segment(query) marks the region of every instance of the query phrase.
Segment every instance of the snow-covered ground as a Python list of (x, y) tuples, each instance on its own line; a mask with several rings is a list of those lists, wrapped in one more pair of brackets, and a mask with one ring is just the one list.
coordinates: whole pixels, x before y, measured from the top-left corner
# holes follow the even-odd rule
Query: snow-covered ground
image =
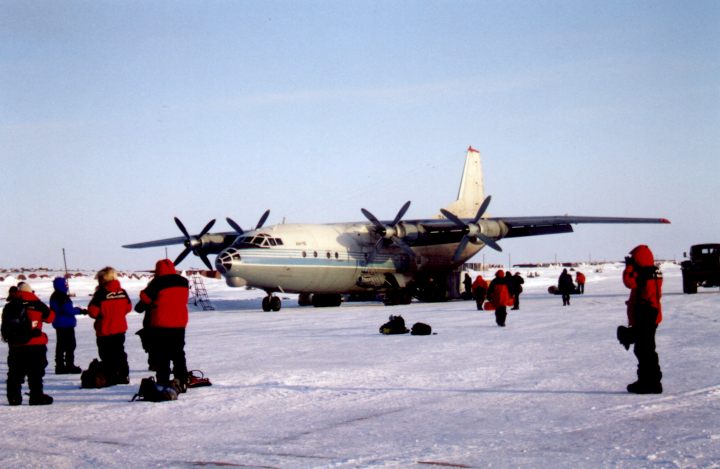
[[(620, 280), (621, 265), (615, 263), (596, 273), (589, 267), (581, 269), (589, 276), (585, 296), (573, 296), (571, 307), (563, 307), (560, 297), (546, 294), (547, 286), (555, 283), (559, 268), (532, 269), (541, 276), (527, 280), (519, 311), (510, 311), (507, 328), (496, 328), (492, 313), (476, 311), (473, 301), (388, 307), (366, 303), (345, 304), (338, 308), (301, 308), (287, 298), (279, 314), (260, 311), (261, 292), (227, 288), (221, 280), (204, 280), (217, 312), (192, 311), (186, 349), (190, 367), (205, 370), (214, 386), (191, 390), (172, 403), (129, 402), (143, 377), (151, 375), (135, 332), (140, 328), (141, 316), (131, 313), (126, 345), (131, 369), (131, 384), (96, 390), (79, 390), (79, 376), (53, 375), (54, 333), (51, 327), (45, 390), (55, 398), (53, 406), (31, 407), (0, 405), (0, 467), (278, 467), (282, 468), (431, 467), (720, 467), (720, 295), (716, 289), (683, 296), (678, 266), (665, 264), (664, 321), (656, 334), (666, 393), (648, 396), (629, 395), (624, 386), (635, 380), (636, 358), (617, 343), (614, 329), (625, 321), (624, 302), (628, 293)], [(431, 324), (437, 336), (382, 336), (377, 330), (390, 314), (401, 314), (409, 324), (419, 321)], [(79, 318), (77, 363), (84, 367), (97, 355), (91, 318)], [(72, 279), (76, 305), (86, 305), (94, 285), (90, 279)], [(50, 299), (50, 279), (30, 281), (43, 301)], [(134, 299), (147, 280), (122, 280)], [(0, 345), (0, 374), (5, 377), (7, 344)], [(0, 282), (3, 295), (15, 280)]]

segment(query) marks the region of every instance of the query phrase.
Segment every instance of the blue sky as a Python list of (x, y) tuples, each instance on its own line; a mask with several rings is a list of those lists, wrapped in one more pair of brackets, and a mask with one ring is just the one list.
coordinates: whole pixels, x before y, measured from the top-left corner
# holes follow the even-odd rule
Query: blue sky
[[(649, 244), (658, 257), (679, 259), (691, 243), (720, 242), (719, 190), (720, 158), (720, 3), (711, 1), (678, 2), (485, 2), (479, 1), (345, 2), (327, 1), (33, 2), (0, 0), (0, 190), (3, 196), (1, 267), (62, 266), (61, 248), (66, 248), (70, 268), (150, 268), (164, 250), (123, 250), (120, 245), (179, 235), (171, 217), (179, 216), (191, 231), (199, 231), (211, 217), (219, 220), (215, 228), (224, 232), (226, 215), (249, 228), (268, 207), (272, 211), (268, 223), (362, 221), (361, 206), (390, 219), (407, 199), (413, 202), (407, 218), (429, 217), (455, 198), (466, 147), (471, 144), (483, 153), (486, 192), (493, 195), (491, 215), (592, 215), (668, 217), (670, 226), (580, 226), (571, 234), (501, 241), (505, 254), (484, 251), (487, 262), (606, 259), (620, 259), (637, 243)], [(190, 257), (183, 266), (201, 266), (199, 259)], [(170, 258), (181, 251), (171, 246)]]

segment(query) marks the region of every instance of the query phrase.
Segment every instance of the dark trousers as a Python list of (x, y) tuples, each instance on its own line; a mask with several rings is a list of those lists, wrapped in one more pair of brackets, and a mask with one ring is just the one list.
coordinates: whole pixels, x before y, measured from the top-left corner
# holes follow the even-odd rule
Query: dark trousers
[(68, 328), (60, 328), (56, 329), (56, 336), (57, 340), (56, 344), (55, 357), (56, 368), (67, 368), (75, 365), (74, 358), (74, 352), (76, 348), (75, 328), (72, 327)]
[(108, 380), (113, 383), (125, 381), (129, 374), (129, 366), (127, 360), (127, 355), (124, 349), (125, 337), (125, 333), (121, 333), (107, 336), (100, 336), (96, 338), (100, 360), (108, 374)]
[(656, 320), (657, 318), (657, 311), (651, 308), (639, 308), (635, 315), (635, 323), (632, 328), (635, 335), (634, 353), (638, 360), (638, 364), (637, 373), (639, 381), (645, 383), (660, 383), (662, 376), (658, 355), (656, 352), (656, 347), (655, 336), (657, 328)]
[(156, 382), (162, 385), (168, 385), (170, 381), (170, 364), (172, 361), (172, 375), (182, 383), (187, 383), (187, 367), (184, 349), (185, 343), (185, 328), (149, 328), (148, 336), (150, 345), (148, 351), (150, 364), (156, 372)]
[(499, 326), (505, 326), (505, 323), (507, 315), (507, 311), (506, 306), (500, 306), (502, 307), (497, 307), (495, 310), (496, 324)]
[(10, 346), (8, 354), (7, 396), (9, 400), (21, 400), (22, 396), (21, 389), (27, 375), (31, 398), (32, 396), (41, 396), (43, 393), (43, 378), (45, 374), (45, 369), (48, 364), (46, 354), (48, 348), (44, 345), (31, 345), (27, 346)]
[(520, 296), (519, 292), (518, 294), (515, 294), (513, 298), (514, 302), (513, 308), (511, 308), (515, 310), (519, 309), (519, 305), (520, 301), (519, 300)]
[(562, 295), (563, 305), (570, 305), (570, 293), (562, 292)]
[(579, 283), (577, 289), (579, 294), (584, 294), (584, 283)]
[(483, 304), (485, 300), (486, 296), (486, 291), (485, 289), (477, 288), (475, 291), (475, 298), (477, 309), (478, 310), (482, 310)]

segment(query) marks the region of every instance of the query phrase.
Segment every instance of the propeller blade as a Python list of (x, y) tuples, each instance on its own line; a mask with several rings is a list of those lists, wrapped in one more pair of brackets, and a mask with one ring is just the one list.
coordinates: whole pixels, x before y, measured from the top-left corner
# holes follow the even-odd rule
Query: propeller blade
[(491, 196), (487, 196), (479, 208), (475, 218), (474, 217), (473, 223), (477, 223), (481, 218), (483, 216), (491, 201)]
[(260, 219), (255, 229), (257, 230), (258, 229), (262, 227), (267, 219), (270, 213), (270, 209), (266, 210)]
[(384, 225), (370, 212), (367, 210), (361, 207), (361, 211), (368, 220), (372, 222), (374, 226), (380, 230), (384, 231), (385, 229)]
[(416, 254), (402, 239), (396, 236), (393, 236), (392, 239), (393, 243), (398, 247), (402, 249), (409, 257), (413, 258), (417, 255)]
[(206, 234), (212, 227), (215, 223), (216, 221), (217, 220), (213, 219), (211, 221), (206, 224), (206, 225), (197, 237), (199, 238)]
[(180, 264), (191, 251), (190, 247), (186, 247), (181, 253), (175, 260), (174, 263), (176, 265)]
[(457, 262), (461, 256), (466, 247), (468, 242), (469, 242), (469, 237), (467, 236), (463, 236), (457, 248), (453, 257), (453, 262)]
[(235, 230), (237, 234), (241, 236), (244, 234), (244, 230), (235, 221), (228, 217), (226, 217), (226, 220), (229, 225)]
[(201, 259), (208, 268), (209, 270), (213, 271), (214, 269), (208, 258), (206, 254), (201, 252), (199, 255)]
[(184, 225), (180, 220), (179, 218), (175, 217), (174, 216), (174, 220), (176, 224), (180, 230), (187, 239), (190, 239), (190, 236), (187, 230)]
[(463, 221), (454, 214), (445, 209), (440, 209), (441, 213), (447, 218), (457, 225), (466, 228), (467, 226)]
[(407, 201), (401, 208), (400, 210), (391, 224), (391, 226), (394, 226), (398, 224), (407, 211), (411, 203), (410, 201)]
[(489, 237), (483, 234), (479, 233), (475, 236), (488, 246), (495, 250), (499, 252), (502, 252), (502, 248), (496, 242), (496, 241)]

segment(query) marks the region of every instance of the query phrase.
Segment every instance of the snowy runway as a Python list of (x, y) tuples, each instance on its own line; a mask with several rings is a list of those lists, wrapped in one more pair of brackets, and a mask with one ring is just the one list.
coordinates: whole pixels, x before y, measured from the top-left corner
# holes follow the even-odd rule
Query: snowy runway
[[(0, 404), (0, 466), (5, 467), (320, 467), (720, 467), (720, 353), (718, 349), (720, 298), (716, 290), (695, 295), (681, 295), (679, 268), (665, 265), (665, 319), (658, 332), (657, 340), (666, 393), (655, 396), (628, 395), (624, 386), (635, 379), (635, 357), (615, 341), (615, 327), (624, 322), (627, 292), (619, 278), (620, 266), (607, 266), (602, 273), (588, 274), (587, 295), (572, 298), (572, 307), (562, 307), (560, 298), (544, 293), (560, 272), (547, 268), (538, 279), (528, 279), (520, 310), (510, 312), (506, 329), (496, 327), (491, 313), (476, 311), (473, 301), (386, 307), (374, 304), (346, 304), (339, 308), (298, 308), (288, 299), (280, 313), (259, 312), (259, 292), (229, 289), (220, 282), (206, 284), (218, 312), (192, 311), (186, 349), (189, 367), (201, 369), (212, 379), (213, 387), (192, 389), (174, 402), (157, 403), (128, 402), (148, 372), (139, 340), (133, 333), (140, 328), (141, 316), (132, 313), (126, 342), (133, 384), (97, 390), (79, 390), (79, 376), (53, 375), (54, 332), (50, 329), (46, 391), (56, 398), (53, 406), (13, 408)], [(420, 320), (433, 326), (436, 336), (381, 336), (377, 330), (390, 314), (401, 314), (409, 325)], [(97, 355), (91, 320), (83, 317), (78, 324), (78, 364), (84, 367)], [(76, 305), (82, 305), (93, 286), (89, 281), (72, 280)], [(145, 281), (126, 280), (123, 284), (135, 300)], [(50, 291), (37, 280), (31, 283), (46, 302)], [(6, 344), (1, 345), (0, 375), (6, 375)]]

